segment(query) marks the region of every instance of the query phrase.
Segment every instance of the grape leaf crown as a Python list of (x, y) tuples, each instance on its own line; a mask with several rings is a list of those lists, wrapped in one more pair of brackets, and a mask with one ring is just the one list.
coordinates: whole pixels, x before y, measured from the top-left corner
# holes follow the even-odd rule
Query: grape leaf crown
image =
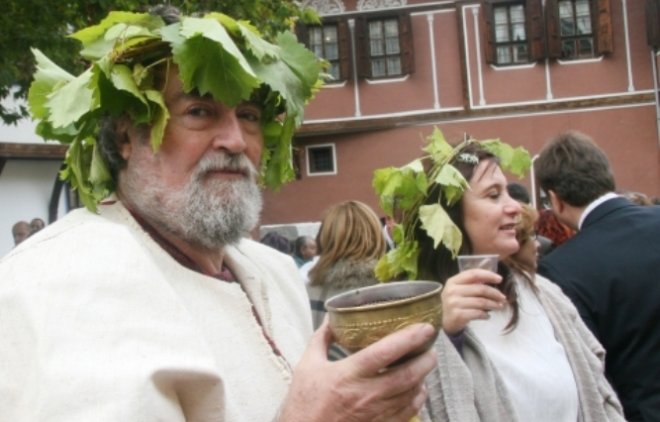
[[(478, 164), (478, 158), (474, 155), (463, 151), (468, 144), (476, 143), (497, 157), (500, 167), (522, 178), (531, 166), (531, 159), (528, 151), (521, 147), (513, 147), (497, 139), (482, 140), (468, 139), (454, 147), (447, 142), (442, 132), (436, 127), (427, 138), (427, 143), (423, 150), (425, 155), (401, 167), (388, 167), (374, 171), (373, 186), (379, 198), (380, 206), (387, 215), (399, 220), (393, 230), (393, 239), (396, 246), (380, 259), (375, 269), (376, 276), (383, 281), (395, 279), (404, 275), (409, 279), (417, 279), (419, 246), (414, 237), (414, 228), (419, 224), (433, 240), (435, 249), (442, 245), (448, 249), (454, 257), (458, 254), (463, 241), (461, 231), (451, 219), (440, 201), (450, 206), (458, 202), (469, 187), (469, 183), (451, 163), (455, 161), (460, 161), (474, 165)], [(442, 193), (439, 197), (438, 203), (426, 204), (426, 199), (430, 191), (436, 187), (440, 188)], [(426, 160), (431, 165), (426, 172), (423, 164)]]
[(32, 116), (38, 122), (36, 131), (41, 137), (69, 145), (60, 177), (72, 185), (87, 208), (96, 211), (96, 204), (115, 190), (115, 182), (99, 151), (96, 141), (100, 120), (107, 115), (116, 116), (126, 112), (136, 124), (148, 124), (151, 128), (150, 141), (155, 152), (159, 149), (169, 117), (162, 93), (154, 84), (157, 65), (177, 64), (185, 92), (196, 90), (202, 95), (208, 94), (231, 107), (256, 96), (262, 108), (262, 122), (264, 145), (260, 174), (262, 183), (273, 189), (294, 178), (292, 163), (292, 139), (295, 128), (302, 123), (304, 106), (321, 86), (322, 62), (288, 31), (276, 35), (272, 43), (264, 39), (252, 24), (218, 13), (210, 13), (200, 17), (181, 16), (178, 22), (167, 25), (161, 17), (143, 13), (114, 11), (98, 24), (75, 32), (70, 36), (82, 42), (81, 56), (91, 65), (78, 76), (72, 75), (54, 63), (38, 50), (33, 49), (37, 67), (28, 95), (28, 102)]

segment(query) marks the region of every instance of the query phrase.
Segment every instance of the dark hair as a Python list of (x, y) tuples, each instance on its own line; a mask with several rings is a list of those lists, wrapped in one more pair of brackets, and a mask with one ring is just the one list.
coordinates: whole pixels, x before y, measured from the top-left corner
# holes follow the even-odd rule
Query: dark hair
[(517, 182), (510, 182), (507, 186), (507, 190), (510, 196), (514, 199), (520, 202), (527, 204), (531, 203), (529, 192), (525, 186)]
[[(418, 220), (413, 230), (420, 249), (418, 260), (418, 278), (424, 280), (432, 280), (445, 283), (447, 279), (455, 275), (459, 272), (457, 260), (453, 257), (451, 252), (442, 244), (435, 248), (433, 239), (425, 232)], [(488, 161), (495, 165), (499, 164), (496, 156), (483, 148), (477, 143), (468, 143), (450, 162), (463, 176), (469, 183), (474, 175), (474, 171), (480, 162)], [(450, 206), (447, 205), (440, 186), (434, 185), (426, 199), (425, 204), (440, 203), (461, 232), (463, 240), (459, 253), (464, 255), (473, 253), (473, 247), (465, 229), (462, 200)], [(510, 269), (501, 261), (498, 265), (498, 272), (504, 279), (497, 287), (506, 297), (512, 308), (512, 317), (504, 330), (513, 329), (518, 321), (519, 313), (516, 290)], [(475, 156), (479, 161), (464, 160), (460, 158), (465, 154)]]
[(552, 191), (562, 200), (572, 206), (579, 207), (585, 206), (604, 194), (615, 190), (615, 182), (607, 156), (587, 135), (574, 131), (570, 131), (561, 134), (550, 140), (542, 149), (535, 163), (536, 176), (541, 188), (547, 192)]
[(262, 243), (271, 247), (288, 255), (291, 251), (291, 244), (288, 238), (276, 232), (269, 232), (261, 238), (261, 243)]
[(303, 235), (298, 237), (297, 237), (294, 243), (293, 253), (296, 257), (302, 258), (302, 249), (306, 244), (308, 241), (315, 242), (315, 239), (310, 236)]

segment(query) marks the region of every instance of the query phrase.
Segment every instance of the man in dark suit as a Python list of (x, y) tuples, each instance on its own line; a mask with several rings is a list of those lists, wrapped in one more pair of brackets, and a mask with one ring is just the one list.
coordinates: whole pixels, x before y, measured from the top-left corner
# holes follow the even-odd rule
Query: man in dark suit
[(660, 251), (660, 207), (636, 205), (615, 193), (615, 182), (607, 157), (589, 137), (576, 132), (569, 132), (560, 135), (545, 145), (535, 163), (536, 174), (541, 187), (549, 196), (553, 211), (562, 222), (577, 230), (577, 234), (542, 260), (537, 271), (557, 283), (573, 301), (585, 322), (606, 349), (606, 373), (622, 402), (627, 420), (635, 421), (660, 421)]

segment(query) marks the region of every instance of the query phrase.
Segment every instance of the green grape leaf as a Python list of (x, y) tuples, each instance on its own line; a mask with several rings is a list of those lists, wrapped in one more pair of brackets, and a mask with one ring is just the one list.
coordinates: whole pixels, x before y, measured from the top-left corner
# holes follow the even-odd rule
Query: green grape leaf
[(442, 243), (451, 252), (454, 257), (458, 254), (462, 241), (462, 234), (441, 205), (436, 204), (430, 205), (422, 205), (419, 209), (419, 218), (423, 227), (429, 236), (433, 239), (435, 249)]
[(89, 180), (94, 190), (94, 196), (96, 197), (100, 196), (103, 198), (109, 194), (108, 186), (113, 186), (113, 181), (112, 176), (95, 141), (93, 147), (92, 159), (90, 165)]
[(247, 21), (239, 21), (221, 13), (214, 12), (204, 16), (218, 20), (229, 32), (243, 38), (245, 42), (245, 46), (258, 60), (262, 61), (266, 59), (276, 59), (280, 54), (279, 47), (264, 40), (258, 30)]
[(91, 190), (86, 182), (87, 180), (87, 171), (88, 167), (86, 161), (87, 154), (83, 151), (86, 149), (83, 142), (80, 138), (76, 138), (70, 145), (65, 158), (66, 168), (61, 172), (60, 177), (65, 180), (68, 180), (72, 187), (76, 190), (81, 201), (87, 208), (94, 212), (97, 210), (96, 205), (97, 201), (93, 197)]
[(146, 105), (146, 100), (134, 80), (133, 73), (129, 67), (125, 65), (114, 65), (110, 71), (110, 80), (116, 89), (127, 92)]
[(422, 149), (430, 155), (434, 162), (439, 163), (448, 162), (452, 155), (454, 150), (452, 146), (447, 142), (441, 130), (436, 127), (435, 126), (433, 132), (427, 138), (427, 145)]
[(150, 136), (150, 140), (153, 150), (157, 151), (160, 147), (162, 143), (166, 126), (170, 116), (169, 110), (166, 105), (161, 91), (151, 90), (144, 91), (147, 98), (152, 104), (155, 104), (156, 109), (154, 113), (156, 116), (155, 120), (152, 124)]
[(51, 94), (47, 102), (47, 106), (50, 112), (50, 121), (54, 127), (64, 127), (75, 122), (85, 114), (96, 109), (100, 102), (95, 93), (90, 87), (94, 82), (94, 74), (91, 67), (87, 70)]
[(392, 231), (392, 239), (396, 245), (400, 244), (404, 242), (404, 230), (402, 224), (398, 223), (393, 226)]
[(40, 120), (37, 124), (34, 132), (46, 140), (55, 140), (60, 142), (64, 144), (70, 144), (75, 137), (78, 132), (74, 124), (68, 125), (67, 127), (57, 128), (53, 128), (51, 124), (46, 120)]
[[(173, 60), (179, 67), (179, 75), (183, 85), (184, 91), (189, 92), (196, 88), (200, 95), (211, 93), (215, 99), (232, 107), (249, 98), (254, 89), (259, 86), (259, 81), (251, 67), (227, 32), (217, 20), (206, 20), (198, 18), (187, 18), (179, 25), (172, 25), (173, 29), (163, 30), (163, 38), (173, 44)], [(180, 33), (175, 29), (180, 27)], [(217, 71), (222, 68), (222, 72)]]
[(428, 185), (425, 174), (413, 171), (411, 167), (405, 167), (399, 168), (391, 167), (375, 170), (372, 184), (380, 198), (380, 206), (388, 215), (392, 215), (395, 201), (398, 208), (404, 210), (408, 209), (412, 206), (422, 197), (426, 194), (426, 189)]
[(277, 43), (281, 50), (281, 58), (287, 65), (300, 79), (303, 83), (301, 85), (306, 96), (312, 92), (312, 87), (316, 85), (319, 80), (318, 75), (321, 70), (321, 64), (316, 58), (315, 54), (298, 41), (295, 35), (289, 31), (278, 34)]
[(108, 13), (110, 14), (98, 24), (83, 29), (72, 34), (71, 37), (80, 41), (84, 47), (81, 53), (82, 57), (91, 61), (98, 60), (107, 55), (116, 47), (124, 50), (130, 45), (134, 44), (136, 40), (130, 40), (130, 44), (122, 46), (127, 38), (133, 35), (141, 35), (143, 39), (150, 38), (157, 38), (157, 36), (152, 34), (152, 30), (162, 27), (164, 23), (160, 17), (144, 13), (135, 13), (129, 12), (116, 11)]
[(252, 67), (255, 71), (259, 79), (261, 80), (282, 96), (286, 102), (287, 114), (296, 118), (296, 124), (301, 123), (305, 97), (297, 77), (285, 63), (281, 61), (275, 61), (267, 63), (260, 62), (256, 60), (251, 60)]
[(403, 242), (394, 249), (390, 251), (379, 260), (374, 270), (376, 277), (382, 281), (387, 281), (395, 279), (405, 273), (409, 279), (417, 279), (417, 264), (419, 253), (417, 242)]
[(48, 59), (39, 49), (31, 49), (36, 61), (36, 72), (34, 76), (34, 81), (30, 87), (28, 95), (28, 102), (33, 118), (38, 119), (45, 119), (50, 114), (47, 105), (48, 97), (55, 88), (65, 84), (76, 78)]
[(442, 187), (443, 192), (443, 196), (448, 206), (457, 202), (462, 196), (464, 191), (469, 188), (469, 184), (462, 174), (453, 166), (450, 164), (445, 164), (440, 170), (434, 181), (434, 182)]
[(496, 139), (481, 141), (481, 145), (487, 150), (498, 157), (502, 169), (510, 172), (520, 178), (524, 177), (531, 167), (531, 160), (529, 152), (523, 147), (513, 147)]
[(293, 118), (287, 117), (283, 123), (280, 133), (280, 137), (277, 148), (271, 152), (269, 159), (265, 164), (265, 171), (262, 167), (262, 183), (273, 190), (277, 190), (282, 184), (291, 180), (295, 177), (291, 163), (292, 158), (291, 141), (296, 124)]

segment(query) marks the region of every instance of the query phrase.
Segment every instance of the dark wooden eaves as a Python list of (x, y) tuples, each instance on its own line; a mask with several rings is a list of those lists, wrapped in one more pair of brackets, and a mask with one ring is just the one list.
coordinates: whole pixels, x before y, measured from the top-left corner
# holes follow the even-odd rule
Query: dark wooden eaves
[(397, 116), (378, 118), (365, 118), (357, 120), (341, 120), (330, 122), (306, 123), (301, 126), (296, 133), (296, 138), (307, 138), (324, 135), (356, 133), (435, 123), (450, 122), (454, 120), (500, 116), (505, 117), (509, 115), (524, 113), (539, 113), (553, 111), (562, 111), (577, 110), (586, 108), (641, 104), (656, 101), (652, 92), (647, 94), (634, 94), (616, 97), (574, 100), (532, 105), (509, 106), (484, 109), (428, 112), (404, 116)]

